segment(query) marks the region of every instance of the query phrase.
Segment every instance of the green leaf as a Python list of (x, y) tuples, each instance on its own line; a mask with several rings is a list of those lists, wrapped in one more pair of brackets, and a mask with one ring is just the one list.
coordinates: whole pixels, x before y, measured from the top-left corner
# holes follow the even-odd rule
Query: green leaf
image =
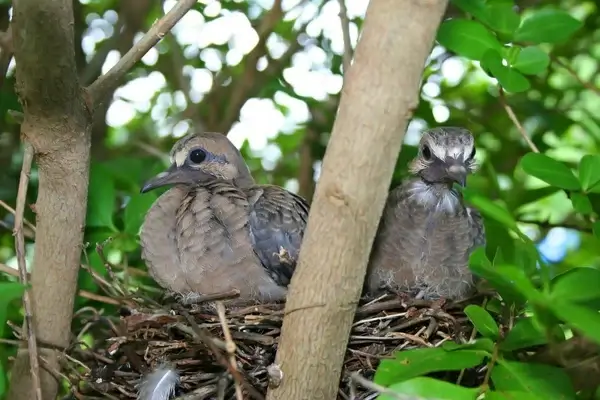
[(546, 400), (534, 394), (518, 391), (501, 391), (503, 392), (495, 391), (488, 391), (485, 396), (485, 400)]
[(574, 304), (563, 300), (554, 298), (554, 300), (549, 305), (556, 316), (571, 326), (581, 331), (584, 335), (598, 343), (600, 343), (600, 314), (592, 309)]
[(583, 190), (587, 191), (593, 188), (600, 183), (600, 155), (585, 155), (581, 160), (579, 164), (578, 173), (579, 177), (579, 181)]
[(466, 350), (480, 350), (487, 354), (491, 355), (494, 350), (494, 341), (488, 338), (481, 337), (469, 342), (460, 344), (452, 341), (447, 341), (442, 344), (442, 348), (447, 351)]
[(476, 329), (485, 337), (490, 338), (496, 340), (499, 336), (499, 329), (494, 319), (486, 310), (481, 307), (477, 305), (469, 305), (463, 310)]
[(522, 195), (517, 198), (518, 202), (514, 203), (520, 206), (540, 200), (553, 194), (561, 189), (553, 186), (544, 187), (525, 191)]
[(600, 238), (600, 221), (595, 221), (593, 225), (593, 234), (598, 238)]
[(22, 297), (26, 287), (22, 284), (18, 282), (2, 282), (0, 285), (0, 337), (4, 337), (6, 327), (7, 315), (7, 310), (12, 301)]
[[(479, 389), (462, 387), (455, 384), (427, 377), (419, 377), (389, 386), (389, 390), (399, 394), (418, 396), (423, 398), (427, 398), (443, 400), (475, 400), (479, 394)], [(375, 399), (380, 400), (395, 400), (398, 398), (385, 394), (381, 394)]]
[(117, 232), (113, 222), (113, 214), (115, 210), (116, 191), (114, 182), (109, 173), (101, 164), (92, 164), (90, 172), (90, 177), (87, 214), (86, 225), (90, 227), (106, 227)]
[(133, 235), (137, 235), (147, 212), (157, 198), (155, 193), (150, 192), (143, 194), (137, 194), (133, 195), (127, 204), (124, 211), (124, 218), (125, 232)]
[(487, 280), (492, 287), (497, 290), (506, 302), (513, 302), (521, 304), (528, 300), (541, 300), (542, 294), (533, 285), (529, 280), (522, 269), (512, 266), (502, 265), (491, 267), (481, 265), (473, 264), (469, 266), (473, 273)]
[(513, 351), (547, 343), (547, 338), (545, 333), (538, 325), (533, 317), (527, 317), (518, 320), (513, 327), (508, 333), (500, 345), (500, 349), (503, 351)]
[(522, 49), (516, 58), (516, 60), (512, 66), (524, 74), (535, 75), (545, 71), (548, 67), (550, 63), (550, 59), (546, 52), (535, 46), (531, 46)]
[(482, 214), (499, 222), (510, 229), (517, 229), (517, 225), (516, 222), (509, 211), (502, 206), (492, 201), (488, 198), (479, 194), (468, 188), (463, 188), (462, 193), (466, 201), (475, 207)]
[(504, 34), (511, 35), (516, 31), (520, 24), (521, 20), (519, 15), (513, 10), (513, 5), (507, 2), (502, 3), (491, 3), (487, 5), (486, 14), (486, 18), (482, 21), (485, 23), (492, 29), (497, 32)]
[(542, 9), (536, 11), (531, 15), (523, 20), (520, 26), (515, 33), (514, 40), (519, 42), (548, 43), (555, 43), (562, 42), (570, 37), (583, 26), (582, 22), (572, 17), (568, 12), (556, 9)]
[(575, 399), (575, 393), (569, 378), (563, 370), (559, 368), (541, 364), (533, 363), (524, 363), (513, 361), (508, 361), (500, 359), (492, 371), (491, 378), (495, 388), (498, 391), (516, 391), (525, 392), (531, 395), (538, 396), (542, 399)]
[(599, 269), (586, 267), (575, 267), (562, 274), (558, 275), (552, 280), (551, 289), (551, 296), (556, 299), (572, 302), (583, 302), (600, 298), (600, 273)]
[(486, 52), (491, 49), (501, 51), (502, 46), (492, 33), (483, 25), (477, 21), (461, 19), (451, 19), (442, 23), (438, 31), (437, 38), (438, 42), (443, 46), (461, 56), (474, 60), (481, 60)]
[(421, 349), (407, 350), (396, 353), (395, 359), (386, 359), (382, 360), (375, 374), (374, 382), (381, 385), (386, 386), (415, 377), (439, 371), (456, 371), (480, 365), (487, 353), (480, 350), (464, 350), (448, 351), (442, 348), (423, 348)]
[(470, 14), (476, 18), (482, 20), (487, 18), (486, 4), (485, 0), (450, 0), (453, 4), (465, 12)]
[(592, 204), (589, 198), (584, 194), (576, 192), (572, 192), (570, 195), (571, 202), (576, 212), (584, 215), (588, 215), (592, 213), (593, 209)]
[(528, 174), (537, 178), (551, 185), (559, 187), (563, 189), (577, 191), (581, 189), (579, 181), (568, 167), (564, 164), (544, 154), (536, 153), (529, 153), (521, 158), (520, 163), (521, 168)]
[(481, 59), (481, 65), (487, 73), (496, 78), (501, 86), (506, 90), (513, 93), (526, 91), (530, 88), (530, 84), (526, 77), (525, 77), (515, 69), (504, 65), (503, 60), (499, 52), (495, 50), (488, 50)]

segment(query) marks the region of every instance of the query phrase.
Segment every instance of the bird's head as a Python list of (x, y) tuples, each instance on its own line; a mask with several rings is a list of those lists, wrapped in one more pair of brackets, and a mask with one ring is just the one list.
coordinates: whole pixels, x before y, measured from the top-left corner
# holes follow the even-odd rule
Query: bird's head
[(246, 164), (238, 149), (232, 144), (226, 136), (218, 133), (206, 132), (205, 133), (188, 135), (176, 142), (170, 153), (171, 164), (168, 169), (145, 182), (141, 190), (144, 193), (162, 186), (178, 184), (200, 184), (214, 180), (231, 181), (235, 186), (244, 187), (252, 185), (254, 181)]
[(420, 176), (425, 182), (435, 184), (446, 184), (450, 187), (455, 182), (465, 187), (467, 175), (476, 170), (475, 156), (476, 150), (472, 134), (464, 128), (452, 127), (439, 127), (424, 132), (419, 144), (418, 155), (410, 164), (410, 173)]

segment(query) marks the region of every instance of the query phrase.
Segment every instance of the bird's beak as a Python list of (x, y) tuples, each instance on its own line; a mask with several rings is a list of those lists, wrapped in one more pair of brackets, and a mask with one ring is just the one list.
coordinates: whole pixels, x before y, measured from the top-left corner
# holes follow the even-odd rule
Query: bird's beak
[(451, 165), (447, 170), (448, 175), (450, 179), (457, 183), (462, 187), (466, 187), (466, 182), (467, 172), (465, 167), (461, 165)]
[(160, 187), (172, 184), (183, 183), (188, 182), (185, 176), (185, 172), (177, 168), (176, 164), (172, 164), (166, 171), (160, 173), (154, 177), (145, 182), (141, 188), (140, 193), (145, 193)]

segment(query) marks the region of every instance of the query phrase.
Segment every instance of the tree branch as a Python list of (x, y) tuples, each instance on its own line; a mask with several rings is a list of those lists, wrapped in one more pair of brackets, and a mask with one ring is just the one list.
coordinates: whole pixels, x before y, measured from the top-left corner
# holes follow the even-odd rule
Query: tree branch
[[(343, 89), (338, 113), (324, 160), (300, 254), (299, 263), (290, 284), (276, 362), (283, 374), (281, 386), (269, 390), (267, 400), (333, 399), (336, 395), (351, 325), (360, 295), (370, 252), (408, 120), (418, 103), (421, 74), (448, 0), (404, 1), (401, 8), (395, 0), (371, 1), (368, 6), (362, 34), (356, 49), (354, 64), (349, 70)], [(385, 27), (387, 34), (381, 35), (381, 27)]]
[[(74, 296), (76, 291), (86, 210), (89, 168), (89, 139), (91, 115), (85, 106), (77, 77), (74, 47), (73, 1), (67, 0), (46, 1), (36, 0), (20, 0), (13, 3), (12, 35), (16, 65), (16, 89), (23, 107), (24, 120), (21, 126), (21, 138), (33, 147), (38, 168), (39, 184), (36, 206), (36, 242), (31, 277), (32, 326), (41, 341), (64, 347), (69, 343)], [(11, 400), (36, 398), (37, 385), (32, 379), (29, 351), (20, 348), (12, 368), (10, 388), (7, 398)], [(45, 399), (56, 398), (58, 383), (44, 368), (40, 373), (42, 394)], [(56, 352), (38, 348), (39, 355), (47, 360), (51, 369), (58, 369), (58, 358)]]
[(600, 87), (595, 86), (592, 82), (587, 82), (580, 78), (576, 71), (569, 65), (565, 62), (562, 61), (555, 56), (551, 55), (551, 58), (553, 62), (563, 68), (572, 76), (577, 80), (579, 84), (600, 96)]
[(507, 103), (504, 91), (499, 85), (499, 99), (503, 108), (504, 108), (507, 114), (521, 135), (533, 152), (539, 153), (539, 150), (528, 135), (524, 128), (519, 121), (511, 106)]
[[(25, 254), (25, 243), (23, 230), (24, 222), (24, 215), (30, 174), (33, 157), (33, 148), (26, 142), (21, 173), (18, 190), (15, 217), (15, 222), (14, 233), (19, 275), (21, 283), (28, 286), (28, 278)], [(23, 301), (25, 312), (24, 335), (27, 339), (27, 344), (29, 352), (30, 368), (35, 395), (37, 400), (42, 400), (42, 395), (38, 357), (37, 342), (33, 320), (33, 310), (30, 289), (26, 288), (23, 297)]]
[(343, 62), (343, 72), (345, 76), (347, 74), (350, 67), (353, 54), (353, 52), (350, 35), (350, 22), (348, 18), (348, 14), (346, 5), (344, 0), (339, 0), (340, 11), (339, 14), (343, 36), (344, 45)]
[(173, 27), (197, 2), (197, 0), (179, 0), (173, 8), (151, 27), (138, 43), (134, 46), (105, 74), (101, 76), (87, 88), (94, 108), (100, 103), (106, 100), (105, 96), (116, 89), (121, 78), (153, 47), (170, 31)]

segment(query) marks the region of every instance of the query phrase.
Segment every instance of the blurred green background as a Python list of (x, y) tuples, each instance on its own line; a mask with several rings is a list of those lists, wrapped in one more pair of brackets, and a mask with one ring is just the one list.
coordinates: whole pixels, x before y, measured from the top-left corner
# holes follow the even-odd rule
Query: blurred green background
[[(106, 258), (118, 268), (114, 271), (131, 286), (158, 293), (140, 258), (137, 234), (144, 214), (159, 193), (139, 194), (141, 182), (165, 168), (170, 147), (180, 137), (195, 130), (224, 132), (241, 150), (257, 182), (278, 184), (311, 199), (336, 113), (342, 82), (344, 45), (338, 0), (243, 1), (223, 0), (199, 2), (161, 42), (132, 69), (97, 116), (93, 129), (91, 177), (85, 240), (88, 245), (81, 262), (103, 276), (107, 272), (94, 247), (112, 237), (105, 247)], [(481, 169), (469, 181), (470, 198), (484, 198), (489, 259), (499, 257), (514, 262), (520, 246), (510, 225), (494, 207), (501, 207), (535, 243), (553, 276), (575, 267), (599, 267), (598, 239), (593, 233), (600, 202), (593, 190), (575, 194), (538, 171), (547, 160), (533, 160), (529, 168), (520, 161), (531, 150), (504, 106), (508, 104), (539, 151), (576, 170), (584, 154), (597, 155), (600, 144), (600, 12), (598, 2), (572, 0), (478, 1), (453, 1), (444, 17), (479, 23), (504, 47), (502, 57), (513, 64), (502, 71), (488, 51), (496, 46), (471, 25), (444, 27), (428, 59), (422, 81), (420, 101), (407, 132), (392, 184), (397, 185), (406, 174), (406, 164), (415, 154), (420, 132), (428, 127), (451, 125), (469, 128), (475, 135)], [(75, 0), (76, 55), (81, 85), (88, 85), (110, 68), (172, 4), (175, 0)], [(16, 262), (12, 232), (14, 218), (9, 208), (14, 207), (22, 156), (18, 127), (7, 110), (21, 110), (14, 88), (14, 63), (0, 59), (0, 67), (8, 70), (0, 89), (0, 199), (4, 205), (0, 209), (0, 280), (15, 281)], [(527, 59), (514, 53), (516, 39), (511, 35), (522, 19), (544, 10), (561, 10), (573, 20), (559, 18), (533, 26), (533, 34), (524, 32), (519, 47), (536, 47)], [(76, 310), (90, 304), (116, 316), (116, 307), (109, 299), (95, 296), (100, 290), (87, 271), (81, 269)], [(346, 1), (350, 36), (354, 48), (368, 1)], [(10, 2), (0, 2), (0, 30), (6, 30), (10, 19)], [(27, 203), (35, 204), (37, 177), (34, 166)], [(32, 258), (34, 230), (26, 226), (28, 261)], [(8, 317), (18, 322), (22, 313), (17, 303), (8, 309)], [(478, 5), (494, 3), (494, 14), (478, 14)], [(25, 217), (34, 224), (35, 214), (28, 206)], [(508, 93), (500, 96), (498, 82)], [(3, 337), (12, 337), (6, 328)]]

